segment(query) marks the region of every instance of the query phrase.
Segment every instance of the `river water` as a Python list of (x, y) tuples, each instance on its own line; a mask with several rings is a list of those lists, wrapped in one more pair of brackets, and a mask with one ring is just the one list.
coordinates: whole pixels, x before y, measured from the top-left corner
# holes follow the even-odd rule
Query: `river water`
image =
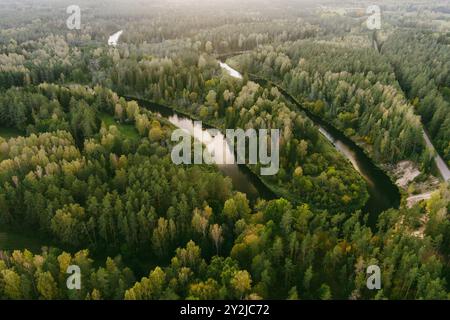
[[(371, 160), (358, 145), (329, 123), (316, 116), (304, 107), (281, 87), (277, 86), (281, 93), (299, 109), (303, 111), (313, 121), (320, 131), (334, 146), (339, 151), (350, 161), (352, 165), (360, 174), (366, 182), (369, 195), (369, 198), (363, 211), (369, 213), (369, 223), (373, 226), (376, 222), (377, 218), (380, 213), (390, 208), (398, 208), (400, 203), (401, 194), (398, 188), (392, 180), (378, 167)], [(224, 63), (220, 63), (220, 66), (232, 76), (238, 78), (242, 78), (240, 73)], [(267, 85), (267, 81), (254, 77), (252, 79), (262, 85)]]
[(237, 164), (234, 158), (235, 157), (224, 135), (219, 132), (213, 135), (207, 129), (214, 129), (205, 124), (200, 125), (198, 121), (195, 121), (188, 116), (180, 113), (169, 107), (145, 100), (132, 97), (126, 95), (126, 100), (134, 100), (138, 102), (140, 106), (158, 114), (166, 119), (175, 126), (185, 131), (199, 141), (203, 143), (219, 169), (222, 172), (231, 179), (234, 189), (247, 194), (247, 198), (252, 202), (256, 201), (259, 198), (272, 199), (277, 197), (247, 166), (243, 165)]
[[(360, 174), (366, 182), (369, 195), (369, 199), (362, 211), (369, 213), (369, 224), (375, 225), (378, 215), (382, 212), (390, 208), (398, 208), (400, 203), (401, 194), (398, 188), (388, 175), (373, 163), (372, 161), (358, 145), (332, 125), (313, 114), (305, 108), (295, 99), (282, 88), (278, 85), (278, 89), (283, 93), (285, 97), (301, 110), (318, 126), (319, 130), (335, 147), (339, 151), (350, 161), (353, 166)], [(265, 80), (255, 79), (256, 81), (266, 83)]]
[[(279, 87), (279, 89), (285, 96), (289, 100), (306, 113), (309, 118), (318, 126), (319, 130), (350, 162), (366, 181), (370, 196), (363, 211), (369, 213), (369, 224), (374, 225), (379, 214), (385, 210), (393, 207), (398, 208), (400, 201), (400, 194), (397, 187), (382, 170), (375, 166), (369, 157), (365, 154), (361, 148), (335, 128), (310, 112), (302, 107), (295, 99)], [(209, 152), (214, 154), (222, 159), (234, 157), (223, 135), (219, 133), (213, 136), (205, 129), (212, 129), (203, 123), (203, 129), (188, 116), (175, 111), (171, 108), (148, 101), (130, 97), (125, 98), (135, 100), (142, 106), (156, 113), (169, 120), (175, 126), (188, 132), (198, 140), (202, 140)], [(231, 164), (218, 164), (219, 169), (230, 178), (235, 189), (246, 194), (249, 200), (253, 202), (258, 198), (273, 199), (277, 196), (263, 183), (257, 175), (252, 172), (245, 165)], [(0, 233), (0, 250), (10, 249), (20, 249), (31, 246), (29, 240), (17, 240), (12, 233)], [(226, 64), (221, 62), (220, 66), (233, 77), (242, 78), (241, 74)], [(253, 79), (264, 86), (267, 81), (260, 79)]]
[[(359, 172), (366, 182), (369, 194), (369, 198), (363, 211), (369, 213), (369, 224), (375, 225), (378, 215), (389, 208), (398, 208), (400, 201), (400, 193), (397, 187), (385, 173), (374, 164), (358, 145), (335, 128), (307, 110), (292, 97), (279, 87), (285, 97), (306, 113), (309, 118), (317, 125), (319, 130), (333, 145), (339, 151), (349, 160), (355, 169)], [(188, 132), (197, 139), (203, 141), (209, 151), (222, 157), (226, 153), (225, 157), (234, 157), (223, 135), (219, 134), (213, 137), (206, 131), (208, 127), (203, 124), (203, 129), (187, 115), (181, 114), (168, 107), (157, 104), (152, 102), (131, 97), (126, 98), (136, 100), (140, 105), (166, 118), (174, 125)], [(257, 198), (274, 199), (275, 195), (268, 187), (264, 185), (257, 175), (253, 173), (244, 165), (233, 164), (217, 165), (226, 176), (230, 177), (236, 190), (246, 193), (249, 199), (253, 201)], [(232, 76), (238, 78), (242, 77), (240, 73), (224, 63), (220, 63), (221, 67)], [(262, 79), (253, 79), (263, 85), (268, 84)]]
[(224, 72), (226, 72), (231, 76), (238, 79), (242, 79), (243, 78), (241, 74), (236, 70), (232, 68), (227, 64), (222, 62), (219, 62), (220, 67), (226, 71)]
[(119, 39), (123, 32), (123, 30), (120, 30), (109, 37), (108, 41), (108, 45), (113, 46), (117, 46), (118, 42)]

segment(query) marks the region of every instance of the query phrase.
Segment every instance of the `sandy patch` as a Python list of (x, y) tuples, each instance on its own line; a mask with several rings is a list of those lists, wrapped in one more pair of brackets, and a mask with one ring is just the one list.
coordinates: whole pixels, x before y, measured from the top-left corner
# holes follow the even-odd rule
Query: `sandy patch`
[(404, 161), (399, 162), (394, 170), (394, 174), (398, 179), (396, 180), (396, 184), (401, 187), (403, 188), (407, 188), (408, 184), (413, 181), (416, 177), (420, 175), (421, 172), (415, 164), (415, 163), (411, 161), (406, 160)]

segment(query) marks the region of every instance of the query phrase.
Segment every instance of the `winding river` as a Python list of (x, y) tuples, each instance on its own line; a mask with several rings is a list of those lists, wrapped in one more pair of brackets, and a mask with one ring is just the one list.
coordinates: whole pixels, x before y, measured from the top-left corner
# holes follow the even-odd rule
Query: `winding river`
[[(398, 188), (384, 172), (376, 166), (358, 145), (334, 127), (313, 114), (280, 87), (278, 87), (282, 94), (300, 110), (301, 110), (315, 123), (319, 130), (351, 163), (366, 181), (369, 194), (369, 198), (362, 211), (369, 213), (369, 224), (375, 225), (378, 214), (390, 208), (397, 208), (400, 203), (400, 193)], [(137, 100), (141, 106), (159, 114), (167, 119), (174, 125), (185, 130), (205, 144), (208, 151), (214, 150), (215, 154), (223, 152), (232, 157), (232, 154), (222, 134), (211, 137), (205, 129), (209, 128), (203, 124), (203, 128), (198, 128), (190, 116), (176, 111), (169, 107), (133, 97), (125, 97), (129, 99)], [(230, 177), (236, 190), (246, 193), (249, 199), (253, 201), (259, 197), (271, 199), (277, 196), (253, 173), (244, 165), (231, 164), (233, 165), (217, 165), (226, 176)], [(242, 78), (241, 74), (225, 63), (219, 62), (224, 71), (237, 78)], [(253, 80), (264, 86), (268, 84), (266, 80), (253, 77)]]
[[(320, 132), (349, 160), (355, 169), (359, 172), (366, 182), (369, 195), (369, 199), (362, 211), (369, 213), (369, 225), (375, 225), (378, 215), (382, 212), (390, 208), (399, 208), (401, 196), (399, 189), (386, 173), (374, 164), (373, 162), (357, 144), (332, 125), (314, 114), (304, 107), (292, 96), (288, 93), (279, 85), (270, 82), (271, 85), (276, 86), (283, 95), (300, 110), (304, 112), (314, 123), (318, 127)], [(262, 85), (267, 85), (269, 81), (257, 77), (253, 75), (249, 77), (254, 81)]]
[[(400, 202), (400, 194), (398, 188), (382, 170), (377, 167), (358, 145), (335, 128), (306, 109), (282, 88), (277, 86), (287, 99), (291, 101), (298, 109), (304, 111), (309, 118), (318, 126), (319, 130), (350, 162), (366, 181), (370, 196), (363, 211), (369, 213), (369, 225), (374, 226), (379, 214), (385, 210), (394, 207), (398, 207)], [(190, 116), (176, 111), (169, 107), (134, 97), (124, 97), (129, 100), (136, 100), (141, 106), (159, 114), (175, 126), (188, 132), (198, 139), (202, 139), (208, 150), (217, 155), (223, 156), (222, 152), (226, 153), (226, 157), (233, 156), (223, 134), (211, 136), (206, 129), (211, 128), (204, 124), (201, 129)], [(250, 201), (254, 202), (257, 198), (272, 199), (277, 197), (246, 165), (230, 164), (218, 165), (219, 169), (230, 178), (235, 189), (246, 194)], [(18, 249), (33, 246), (35, 242), (25, 241), (21, 238), (18, 240), (14, 238), (14, 234), (9, 232), (0, 232), (0, 251), (6, 249)], [(231, 75), (237, 78), (242, 78), (240, 73), (224, 63), (220, 63), (221, 67)], [(266, 80), (253, 77), (252, 80), (263, 85), (268, 85)]]
[(140, 106), (156, 113), (167, 120), (175, 126), (185, 131), (199, 141), (202, 141), (209, 153), (215, 155), (216, 159), (227, 159), (226, 164), (220, 164), (220, 161), (215, 161), (220, 171), (230, 178), (233, 184), (235, 190), (245, 193), (251, 202), (255, 202), (258, 198), (273, 199), (277, 196), (245, 165), (239, 165), (233, 160), (234, 155), (223, 134), (219, 133), (213, 136), (209, 133), (207, 129), (214, 129), (203, 122), (202, 127), (193, 119), (187, 115), (180, 113), (169, 107), (155, 103), (150, 101), (129, 96), (123, 96), (128, 100), (134, 100), (138, 102)]

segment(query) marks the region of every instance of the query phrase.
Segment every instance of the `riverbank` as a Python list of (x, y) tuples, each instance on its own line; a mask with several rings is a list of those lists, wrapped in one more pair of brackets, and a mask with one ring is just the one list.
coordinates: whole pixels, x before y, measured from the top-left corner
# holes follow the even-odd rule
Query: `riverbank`
[(27, 249), (33, 253), (37, 254), (41, 252), (41, 248), (49, 244), (41, 239), (35, 237), (31, 237), (27, 234), (23, 234), (13, 230), (2, 227), (0, 230), (0, 251), (8, 251), (10, 252), (16, 250), (22, 250)]
[[(277, 84), (270, 80), (262, 78), (254, 74), (248, 74), (249, 78), (258, 83), (269, 84), (278, 88), (281, 93), (285, 95), (285, 97), (296, 105), (300, 110), (304, 111), (309, 118), (317, 125), (324, 127), (334, 135), (338, 135), (348, 145), (361, 156), (366, 164), (370, 164), (374, 168), (369, 168), (375, 175), (377, 177), (384, 181), (384, 187), (378, 190), (374, 190), (377, 188), (372, 188), (372, 196), (377, 199), (372, 204), (368, 203), (365, 209), (368, 210), (370, 205), (377, 205), (380, 201), (384, 202), (384, 210), (380, 211), (379, 213), (390, 208), (399, 208), (402, 197), (402, 193), (396, 184), (394, 176), (390, 173), (383, 170), (380, 165), (374, 161), (368, 151), (356, 141), (335, 127), (330, 123), (320, 118), (305, 107), (295, 98), (286, 91), (282, 86)], [(359, 173), (367, 180), (368, 178), (351, 158), (349, 154), (343, 150), (348, 159)], [(369, 188), (373, 181), (368, 181)], [(385, 197), (390, 199), (387, 201), (382, 199)], [(336, 146), (336, 143), (331, 142)], [(328, 136), (323, 132), (321, 133)]]
[[(257, 180), (267, 189), (278, 197), (282, 197), (294, 203), (298, 204), (302, 203), (296, 196), (286, 189), (274, 184), (264, 177), (260, 177), (252, 166), (244, 165), (245, 169), (251, 172), (253, 177), (257, 177)], [(146, 99), (137, 95), (128, 94), (123, 96), (128, 99), (137, 100), (142, 107), (149, 103), (152, 107), (157, 106), (166, 108), (183, 116), (188, 118), (193, 121), (201, 121), (198, 117), (189, 113), (174, 105), (162, 105)], [(366, 201), (369, 199), (364, 199), (365, 206), (361, 206), (365, 212), (369, 212), (373, 226), (375, 222), (377, 215), (391, 206), (392, 202), (387, 203), (383, 206), (379, 207), (380, 203), (384, 203), (377, 197), (372, 197), (372, 201)], [(216, 129), (223, 133), (223, 122), (219, 121), (212, 122), (208, 121), (202, 122), (208, 127)], [(330, 148), (334, 148), (330, 142)], [(166, 113), (165, 116), (169, 116), (171, 115)], [(296, 110), (300, 112), (304, 110)], [(389, 193), (396, 195), (395, 191), (394, 193)], [(393, 206), (397, 206), (395, 202)], [(285, 98), (289, 100), (286, 96)]]
[[(263, 199), (269, 200), (277, 198), (284, 198), (296, 205), (299, 205), (307, 202), (305, 199), (300, 199), (299, 195), (293, 194), (290, 190), (272, 182), (270, 178), (259, 175), (258, 167), (246, 164), (233, 165), (239, 168), (239, 171), (245, 174), (247, 180), (250, 180), (251, 184), (254, 185)], [(185, 120), (173, 117), (173, 113), (181, 117), (187, 118), (189, 122), (194, 121), (201, 121), (198, 116), (190, 114), (176, 106), (169, 104), (162, 104), (151, 101), (136, 95), (127, 94), (123, 96), (124, 98), (137, 101), (141, 106), (154, 112), (160, 113), (163, 119), (167, 119), (177, 126), (178, 121), (182, 125), (186, 126)], [(219, 169), (226, 175), (231, 176), (232, 180), (239, 182), (233, 183), (235, 188), (239, 191), (246, 193), (241, 184), (247, 185), (248, 181), (243, 181), (242, 177), (232, 177), (236, 173), (226, 166), (218, 165)], [(219, 120), (214, 121), (203, 121), (202, 125), (207, 128), (217, 129), (224, 136), (224, 122)], [(361, 203), (354, 210), (362, 209), (367, 202), (368, 194), (363, 199), (361, 196)], [(321, 210), (325, 208), (317, 206), (312, 203), (308, 202), (313, 209)], [(329, 144), (329, 148), (334, 150), (333, 144)], [(328, 140), (324, 139), (325, 147)], [(353, 170), (351, 167), (349, 170)]]
[[(372, 161), (374, 165), (390, 179), (391, 184), (395, 185), (400, 199), (398, 204), (393, 208), (398, 208), (401, 202), (405, 203), (407, 206), (411, 206), (419, 201), (429, 199), (431, 195), (439, 186), (439, 180), (431, 175), (426, 176), (422, 182), (416, 182), (416, 178), (422, 176), (422, 173), (412, 161), (407, 160), (401, 161), (395, 165), (390, 165), (377, 162), (372, 156), (369, 148), (360, 140), (352, 136), (348, 136), (345, 132), (339, 132), (352, 141), (365, 155), (368, 158)], [(337, 131), (341, 131), (336, 128), (330, 123), (325, 120), (321, 119), (306, 108), (302, 107), (300, 103), (281, 86), (268, 79), (265, 79), (253, 74), (249, 74), (250, 79), (257, 81), (263, 81), (275, 86), (284, 94), (288, 95), (301, 109), (305, 111), (310, 118), (326, 123), (330, 127), (334, 127)], [(446, 174), (442, 172), (442, 167), (446, 167), (440, 158), (441, 166), (439, 167), (438, 161), (440, 157), (438, 154), (435, 158), (437, 168), (445, 179)], [(424, 130), (424, 138), (427, 142), (427, 146), (434, 150), (434, 147), (429, 140)], [(355, 164), (351, 161), (353, 165)]]
[[(251, 202), (256, 202), (258, 198), (269, 200), (283, 196), (274, 188), (270, 185), (260, 176), (253, 171), (251, 167), (245, 164), (226, 164), (217, 166), (222, 173), (231, 178), (235, 190), (246, 193)], [(202, 127), (206, 129), (216, 129), (224, 136), (224, 131), (221, 127), (221, 122), (214, 123), (210, 121), (205, 121), (194, 115), (188, 113), (177, 106), (157, 103), (146, 99), (137, 95), (127, 94), (122, 96), (128, 100), (135, 100), (142, 107), (153, 112), (159, 113), (162, 119), (169, 121), (174, 126), (187, 130), (185, 121), (193, 122), (198, 121), (202, 121)], [(190, 125), (194, 125), (192, 122)]]
[[(420, 169), (420, 176), (414, 173), (414, 177), (407, 171), (403, 171), (403, 176), (399, 177), (398, 168), (402, 161), (396, 164), (388, 163), (384, 163), (376, 159), (372, 145), (368, 143), (365, 138), (351, 133), (343, 129), (338, 129), (345, 137), (353, 141), (377, 167), (389, 177), (392, 183), (396, 184), (398, 190), (401, 194), (402, 202), (414, 193), (430, 191), (436, 184), (436, 180), (434, 176), (442, 176), (446, 182), (450, 174), (444, 162), (434, 149), (433, 145), (428, 141), (426, 132), (424, 130), (424, 138), (426, 143), (436, 155), (432, 167), (431, 174), (425, 173)], [(272, 85), (276, 86), (285, 93), (289, 94), (279, 83), (277, 79), (272, 80), (260, 77), (258, 74), (246, 74), (251, 80), (256, 81), (262, 80)], [(308, 115), (311, 119), (312, 116), (320, 117), (306, 105), (307, 100), (302, 101), (298, 101), (292, 95), (291, 97), (304, 111), (309, 111)], [(227, 62), (239, 70), (239, 58), (231, 57)], [(334, 127), (334, 123), (333, 119), (325, 120), (321, 118), (319, 119)], [(419, 167), (415, 162), (413, 167)], [(406, 187), (404, 181), (408, 181)], [(403, 159), (409, 161), (409, 159)], [(427, 182), (428, 186), (426, 187)]]

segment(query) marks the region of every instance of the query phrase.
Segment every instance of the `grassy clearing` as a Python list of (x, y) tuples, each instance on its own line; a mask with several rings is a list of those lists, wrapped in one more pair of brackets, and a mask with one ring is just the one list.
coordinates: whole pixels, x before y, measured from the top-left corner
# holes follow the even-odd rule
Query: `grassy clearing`
[(12, 232), (4, 231), (0, 231), (0, 250), (12, 251), (15, 250), (22, 250), (27, 249), (35, 253), (39, 253), (41, 248), (45, 244), (37, 239), (16, 233)]
[(0, 137), (7, 139), (12, 138), (23, 135), (24, 134), (20, 131), (14, 128), (10, 128), (0, 127)]
[(108, 127), (112, 125), (116, 126), (122, 135), (128, 138), (133, 139), (139, 139), (139, 134), (134, 125), (130, 124), (121, 124), (116, 122), (113, 116), (110, 115), (106, 113), (101, 113), (100, 116), (101, 121), (104, 122), (107, 127)]

